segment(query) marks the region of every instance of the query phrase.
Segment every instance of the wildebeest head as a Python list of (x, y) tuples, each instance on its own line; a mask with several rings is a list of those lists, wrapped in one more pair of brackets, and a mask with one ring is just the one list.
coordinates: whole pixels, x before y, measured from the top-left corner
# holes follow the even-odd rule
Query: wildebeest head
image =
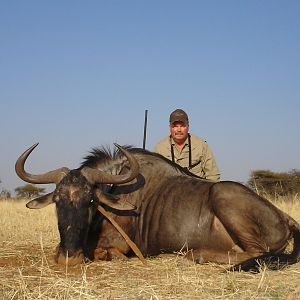
[[(67, 261), (70, 266), (82, 262), (85, 258), (85, 254), (86, 244), (91, 223), (97, 211), (97, 206), (100, 201), (115, 209), (126, 210), (131, 210), (135, 208), (129, 204), (120, 203), (106, 194), (99, 186), (126, 183), (136, 178), (139, 173), (139, 164), (133, 155), (119, 145), (115, 144), (118, 148), (125, 156), (114, 162), (113, 167), (104, 171), (94, 167), (88, 166), (84, 166), (78, 169), (71, 170), (65, 167), (42, 174), (38, 175), (29, 174), (24, 168), (25, 162), (30, 154), (38, 144), (35, 144), (25, 151), (18, 159), (15, 166), (16, 172), (19, 177), (27, 182), (35, 184), (46, 184), (53, 183), (57, 185), (53, 192), (30, 201), (25, 205), (29, 208), (42, 208), (52, 203), (56, 204), (57, 217), (60, 236), (60, 241), (55, 258), (56, 262), (63, 263)], [(124, 174), (120, 174), (125, 167), (126, 164), (129, 171)]]

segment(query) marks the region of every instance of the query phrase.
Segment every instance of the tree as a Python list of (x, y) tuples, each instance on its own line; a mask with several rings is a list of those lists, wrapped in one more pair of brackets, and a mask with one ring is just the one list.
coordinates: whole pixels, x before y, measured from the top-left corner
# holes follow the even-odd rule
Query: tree
[(16, 192), (18, 198), (26, 198), (30, 199), (36, 197), (38, 197), (45, 192), (45, 188), (40, 188), (30, 184), (29, 184), (15, 188), (15, 192)]
[[(0, 198), (1, 200), (5, 199), (9, 199), (11, 198), (11, 194), (10, 191), (7, 190), (2, 187), (0, 193)], [(1, 177), (0, 179), (0, 185), (2, 182)]]
[(11, 194), (10, 191), (3, 189), (2, 190), (0, 193), (0, 199), (10, 199), (11, 198)]
[(269, 194), (282, 195), (300, 193), (300, 171), (295, 169), (291, 170), (293, 171), (287, 172), (275, 172), (268, 170), (256, 170), (252, 171), (250, 175), (250, 179), (248, 180), (248, 184), (251, 188), (259, 190)]

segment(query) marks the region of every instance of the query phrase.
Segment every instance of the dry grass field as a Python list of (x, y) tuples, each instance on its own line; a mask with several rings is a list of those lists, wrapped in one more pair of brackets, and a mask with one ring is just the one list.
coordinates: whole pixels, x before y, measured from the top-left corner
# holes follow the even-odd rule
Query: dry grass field
[[(55, 248), (59, 240), (54, 205), (40, 210), (30, 210), (25, 207), (25, 201), (0, 201), (1, 214), (0, 223), (0, 241), (1, 245), (0, 258), (0, 299), (146, 299), (284, 299), (288, 300), (300, 299), (300, 263), (280, 271), (271, 271), (262, 266), (262, 271), (258, 274), (254, 274), (242, 272), (227, 272), (225, 266), (211, 264), (199, 265), (187, 265), (178, 254), (161, 256), (155, 258), (147, 259), (147, 265), (143, 265), (137, 258), (132, 258), (127, 261), (96, 262), (76, 267), (63, 267), (55, 265), (52, 259)], [(288, 213), (300, 222), (300, 197), (295, 197), (284, 201), (278, 198), (275, 204)]]

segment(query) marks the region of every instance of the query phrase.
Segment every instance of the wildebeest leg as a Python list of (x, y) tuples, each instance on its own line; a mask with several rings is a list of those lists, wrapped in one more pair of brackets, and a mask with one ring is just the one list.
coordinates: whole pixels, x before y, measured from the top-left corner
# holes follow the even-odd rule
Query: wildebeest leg
[(205, 245), (199, 249), (194, 249), (186, 254), (187, 259), (200, 263), (211, 262), (236, 265), (241, 263), (251, 258), (257, 257), (270, 251), (279, 251), (286, 246), (286, 231), (282, 229), (281, 220), (275, 211), (264, 202), (257, 201), (257, 196), (247, 190), (240, 190), (239, 185), (237, 190), (230, 190), (214, 189), (210, 196), (213, 212), (215, 216), (211, 224), (210, 234), (207, 238)]
[(118, 258), (116, 259), (128, 260), (128, 257), (124, 255), (121, 251), (116, 248), (112, 248), (108, 249), (108, 252), (111, 258), (111, 259)]
[(109, 255), (107, 249), (100, 248), (96, 248), (94, 251), (94, 260), (110, 260), (109, 257)]
[[(102, 229), (97, 246), (94, 252), (94, 260), (110, 260), (116, 258), (127, 259), (126, 255), (131, 249), (123, 237), (111, 223), (104, 219)], [(115, 216), (115, 220), (123, 229), (123, 230), (130, 234), (130, 229), (128, 224), (130, 224), (131, 218), (127, 216)]]
[(94, 260), (104, 260), (109, 261), (116, 258), (119, 259), (126, 260), (128, 259), (121, 251), (116, 248), (102, 249), (104, 248), (96, 248), (94, 252)]
[(243, 249), (238, 245), (237, 245), (236, 241), (224, 226), (222, 222), (215, 216), (211, 225), (211, 230), (210, 235), (205, 246), (201, 247), (201, 249), (195, 249), (188, 251), (185, 257), (190, 260), (197, 263), (204, 263), (211, 262), (225, 264), (238, 264), (253, 257), (262, 254), (258, 251), (252, 251), (248, 252)]
[(192, 261), (196, 263), (201, 263), (199, 264), (211, 262), (215, 263), (226, 264), (235, 265), (247, 260), (251, 258), (256, 255), (253, 253), (250, 254), (246, 252), (242, 252), (228, 251), (205, 248), (203, 249), (190, 250), (184, 257), (185, 258)]
[[(286, 247), (288, 238), (290, 234), (288, 227), (282, 216), (278, 210), (266, 200), (260, 197), (242, 185), (224, 182), (224, 185), (216, 184), (212, 190), (210, 197), (212, 203), (213, 211), (235, 243), (242, 249), (248, 254), (250, 258), (270, 252), (276, 252), (281, 251)], [(238, 254), (238, 260), (237, 264), (242, 261), (242, 256)]]

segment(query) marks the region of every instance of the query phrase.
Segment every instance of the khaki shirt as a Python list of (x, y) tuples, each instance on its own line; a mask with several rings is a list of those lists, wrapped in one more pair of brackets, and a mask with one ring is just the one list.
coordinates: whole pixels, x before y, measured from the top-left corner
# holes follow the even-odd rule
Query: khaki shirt
[[(196, 136), (191, 135), (191, 151), (192, 161), (191, 159), (192, 168), (188, 170), (196, 175), (209, 180), (216, 181), (220, 181), (220, 172), (212, 152), (209, 146), (206, 141), (204, 141)], [(185, 168), (189, 168), (189, 148), (188, 139), (187, 139), (181, 153), (177, 148), (173, 139), (168, 137), (161, 141), (154, 147), (153, 151), (162, 155), (172, 161), (171, 147), (171, 143), (174, 150), (174, 158), (176, 163)]]

